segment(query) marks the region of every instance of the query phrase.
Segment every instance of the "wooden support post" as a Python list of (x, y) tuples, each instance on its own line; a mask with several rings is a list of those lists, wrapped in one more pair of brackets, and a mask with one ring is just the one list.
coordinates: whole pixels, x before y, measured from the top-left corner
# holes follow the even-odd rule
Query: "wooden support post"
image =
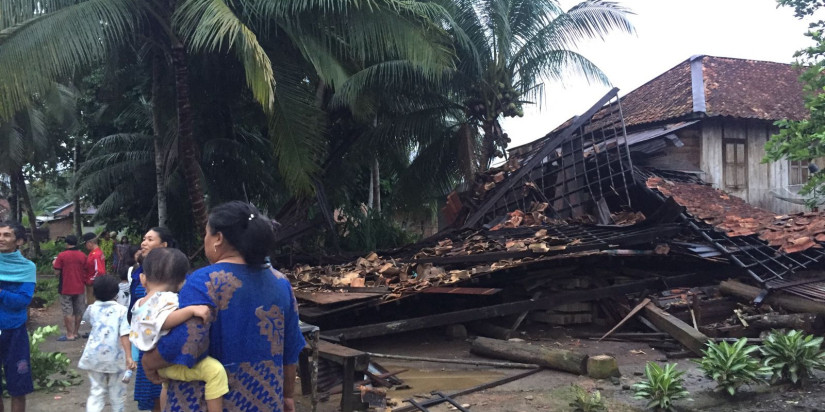
[(346, 358), (343, 364), (343, 379), (342, 388), (341, 411), (344, 412), (350, 412), (354, 410), (354, 402), (356, 398), (354, 388), (355, 358), (349, 357), (351, 358)]
[(697, 355), (701, 355), (701, 350), (704, 349), (709, 338), (689, 325), (656, 306), (652, 303), (648, 303), (645, 307), (645, 311), (650, 321), (660, 329), (667, 333), (680, 343)]

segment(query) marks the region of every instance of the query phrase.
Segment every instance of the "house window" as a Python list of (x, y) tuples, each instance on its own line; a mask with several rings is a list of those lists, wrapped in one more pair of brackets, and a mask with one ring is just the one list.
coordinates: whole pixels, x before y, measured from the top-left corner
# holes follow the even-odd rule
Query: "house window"
[(809, 175), (808, 162), (804, 161), (789, 161), (789, 185), (800, 185), (804, 184), (808, 181)]
[(735, 189), (741, 189), (747, 187), (747, 158), (746, 160), (747, 145), (746, 140), (740, 139), (723, 139), (723, 152), (724, 184), (726, 188)]

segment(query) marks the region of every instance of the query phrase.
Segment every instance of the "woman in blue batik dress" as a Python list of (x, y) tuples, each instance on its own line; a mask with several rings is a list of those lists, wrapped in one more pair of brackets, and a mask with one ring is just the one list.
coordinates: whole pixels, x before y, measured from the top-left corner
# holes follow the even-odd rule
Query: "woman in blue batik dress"
[[(297, 304), (288, 280), (266, 263), (266, 257), (274, 242), (273, 223), (252, 205), (240, 202), (230, 202), (214, 208), (210, 213), (204, 238), (204, 250), (210, 265), (192, 273), (179, 293), (180, 308), (192, 305), (211, 305), (214, 309), (214, 321), (207, 324), (191, 320), (177, 327), (161, 338), (155, 351), (146, 353), (142, 364), (151, 379), (157, 380), (157, 369), (174, 364), (190, 366), (207, 354), (220, 361), (224, 366), (229, 378), (229, 392), (224, 397), (224, 409), (228, 411), (294, 412), (293, 395), (299, 351), (306, 345), (298, 323)], [(188, 382), (170, 381), (168, 389), (168, 398), (164, 411), (206, 411), (202, 382)]]
[[(135, 381), (134, 399), (138, 404), (138, 410), (145, 410), (160, 411), (160, 406), (161, 385), (151, 382), (146, 376), (143, 369), (138, 366)], [(152, 249), (167, 247), (175, 248), (177, 246), (174, 238), (170, 230), (164, 227), (155, 227), (148, 230), (144, 236), (140, 246), (138, 258), (139, 263)], [(146, 295), (146, 291), (140, 281), (140, 275), (143, 268), (140, 266), (131, 273), (132, 281), (130, 287), (130, 301), (128, 309), (129, 317), (129, 321), (131, 321), (131, 310), (135, 303)], [(133, 358), (140, 364), (143, 354), (138, 352), (136, 348), (133, 348)]]

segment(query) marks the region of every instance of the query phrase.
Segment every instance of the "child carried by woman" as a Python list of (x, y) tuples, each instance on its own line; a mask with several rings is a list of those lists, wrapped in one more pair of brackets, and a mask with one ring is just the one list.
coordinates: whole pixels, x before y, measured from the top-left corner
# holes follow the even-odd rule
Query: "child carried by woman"
[[(177, 292), (183, 284), (190, 269), (187, 257), (179, 250), (172, 248), (158, 248), (150, 251), (143, 261), (143, 272), (140, 280), (146, 290), (146, 296), (137, 301), (132, 309), (132, 319), (129, 339), (136, 348), (145, 352), (153, 349), (161, 337), (171, 329), (196, 316), (207, 322), (211, 320), (211, 308), (205, 304), (178, 308), (178, 297)], [(196, 364), (191, 369), (181, 365), (173, 365), (159, 371), (161, 377), (182, 381), (204, 381), (207, 405), (209, 412), (219, 412), (223, 410), (222, 396), (229, 392), (227, 375), (223, 365), (214, 358), (206, 357)], [(166, 385), (164, 385), (160, 400), (165, 403)]]

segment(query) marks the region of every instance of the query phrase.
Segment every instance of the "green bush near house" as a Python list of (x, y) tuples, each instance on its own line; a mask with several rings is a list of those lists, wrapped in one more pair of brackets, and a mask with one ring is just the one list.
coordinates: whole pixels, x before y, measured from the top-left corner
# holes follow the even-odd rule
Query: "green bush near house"
[(794, 385), (801, 385), (803, 381), (813, 376), (811, 374), (814, 369), (825, 369), (825, 351), (820, 350), (823, 338), (805, 334), (797, 329), (786, 333), (774, 331), (763, 340), (763, 344), (760, 350), (764, 356), (763, 361), (764, 365), (772, 370), (771, 383), (791, 381)]
[(574, 412), (607, 412), (608, 410), (602, 398), (599, 390), (588, 391), (578, 385), (571, 385), (574, 393), (574, 400), (569, 404), (573, 409)]
[(743, 338), (732, 344), (725, 342), (716, 343), (711, 340), (702, 352), (704, 356), (697, 362), (706, 375), (718, 383), (716, 391), (724, 391), (733, 396), (741, 385), (755, 383), (766, 383), (765, 376), (769, 376), (772, 372), (770, 368), (762, 366), (759, 360), (751, 356), (752, 353), (758, 351), (758, 347), (754, 345), (747, 345), (747, 338)]
[(50, 306), (59, 299), (59, 293), (58, 289), (59, 281), (58, 277), (46, 277), (38, 280), (35, 287), (35, 291), (32, 303), (32, 307), (46, 307)]
[(650, 409), (668, 411), (673, 410), (673, 402), (682, 399), (688, 399), (689, 393), (685, 388), (683, 379), (684, 371), (680, 371), (676, 369), (677, 364), (667, 364), (662, 367), (654, 362), (648, 362), (645, 368), (645, 372), (646, 380), (639, 382), (632, 386), (635, 392), (634, 398), (648, 400), (646, 407)]

